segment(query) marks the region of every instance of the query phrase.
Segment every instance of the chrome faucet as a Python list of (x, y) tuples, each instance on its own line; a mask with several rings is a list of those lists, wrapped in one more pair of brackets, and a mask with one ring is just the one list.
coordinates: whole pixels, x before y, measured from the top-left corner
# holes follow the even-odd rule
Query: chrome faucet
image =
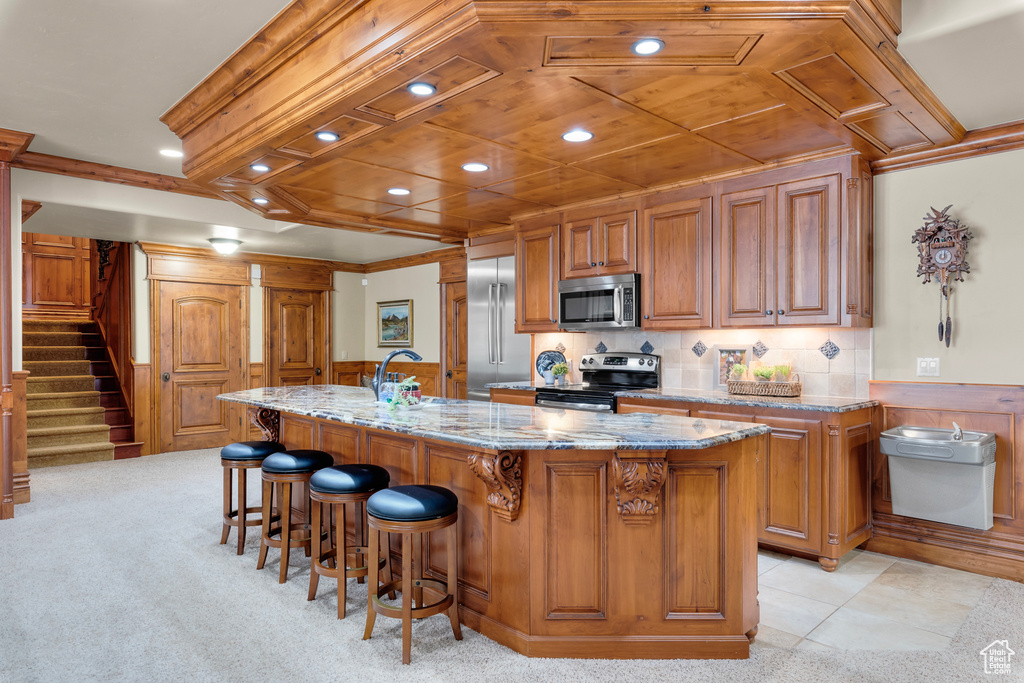
[(375, 395), (375, 399), (379, 401), (380, 386), (386, 376), (386, 368), (391, 359), (397, 355), (405, 355), (414, 361), (421, 361), (422, 357), (418, 354), (410, 350), (403, 349), (399, 349), (388, 354), (377, 368), (372, 383), (372, 387)]
[(963, 441), (963, 432), (961, 427), (955, 422), (953, 422), (954, 431), (951, 438), (955, 441)]

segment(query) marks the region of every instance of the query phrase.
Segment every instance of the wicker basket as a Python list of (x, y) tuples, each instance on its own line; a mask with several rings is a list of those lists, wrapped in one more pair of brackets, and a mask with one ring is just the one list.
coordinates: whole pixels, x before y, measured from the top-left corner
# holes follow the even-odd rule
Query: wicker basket
[(799, 397), (802, 392), (802, 384), (799, 380), (799, 375), (794, 373), (790, 382), (769, 382), (738, 380), (727, 380), (727, 386), (729, 394), (764, 396), (787, 397)]

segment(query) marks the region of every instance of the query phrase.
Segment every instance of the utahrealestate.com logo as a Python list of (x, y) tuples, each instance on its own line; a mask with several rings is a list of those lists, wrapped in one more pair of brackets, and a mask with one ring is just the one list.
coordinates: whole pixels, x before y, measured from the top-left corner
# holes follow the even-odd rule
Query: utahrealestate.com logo
[(980, 651), (982, 657), (984, 662), (984, 672), (987, 674), (1011, 674), (1011, 660), (1015, 653), (1009, 646), (1008, 640), (996, 640), (985, 648)]

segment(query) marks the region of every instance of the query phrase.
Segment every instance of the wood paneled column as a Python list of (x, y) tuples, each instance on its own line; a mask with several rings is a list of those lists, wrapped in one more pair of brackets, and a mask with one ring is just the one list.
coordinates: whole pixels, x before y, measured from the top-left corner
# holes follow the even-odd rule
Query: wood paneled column
[(13, 417), (14, 401), (13, 386), (12, 332), (13, 320), (12, 267), (11, 162), (27, 148), (34, 135), (0, 128), (0, 427), (2, 450), (0, 461), (0, 519), (9, 519), (14, 517), (14, 470)]

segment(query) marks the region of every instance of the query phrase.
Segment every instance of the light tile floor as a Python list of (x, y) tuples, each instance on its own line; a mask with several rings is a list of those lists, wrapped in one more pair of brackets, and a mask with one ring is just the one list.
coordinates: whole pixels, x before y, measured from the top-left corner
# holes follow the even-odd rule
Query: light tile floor
[(816, 562), (759, 549), (758, 555), (760, 623), (754, 646), (805, 649), (829, 648), (899, 650), (944, 649), (994, 579), (985, 576), (854, 549), (842, 558), (835, 572), (824, 572)]

